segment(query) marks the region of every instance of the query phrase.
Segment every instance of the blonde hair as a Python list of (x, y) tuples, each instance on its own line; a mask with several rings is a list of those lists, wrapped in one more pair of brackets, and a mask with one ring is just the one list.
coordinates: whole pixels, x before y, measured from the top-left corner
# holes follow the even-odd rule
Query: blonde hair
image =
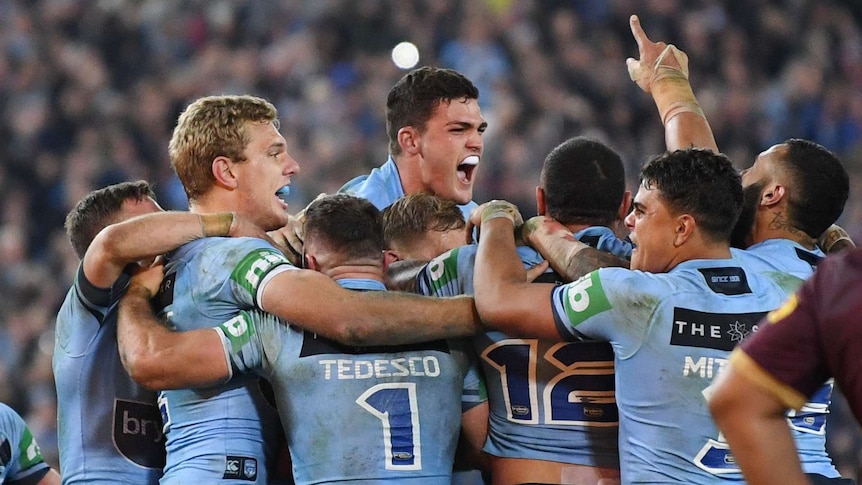
[(189, 201), (194, 200), (209, 191), (215, 182), (212, 172), (212, 162), (216, 157), (225, 156), (235, 162), (246, 161), (244, 151), (248, 143), (245, 127), (247, 122), (272, 123), (278, 128), (276, 108), (269, 102), (261, 98), (247, 95), (237, 96), (225, 96), (205, 96), (191, 103), (180, 115), (169, 144), (169, 154), (172, 166), (183, 186)]

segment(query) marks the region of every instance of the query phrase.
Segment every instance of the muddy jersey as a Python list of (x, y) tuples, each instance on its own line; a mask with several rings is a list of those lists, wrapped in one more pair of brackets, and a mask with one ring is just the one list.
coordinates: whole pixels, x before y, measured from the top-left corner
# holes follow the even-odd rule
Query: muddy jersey
[(683, 261), (668, 273), (656, 274), (613, 268), (599, 269), (574, 282), (554, 289), (551, 297), (554, 316), (560, 333), (564, 338), (576, 340), (584, 337), (611, 342), (615, 355), (616, 395), (620, 416), (620, 462), (623, 483), (720, 483), (726, 480), (742, 481), (742, 477), (708, 410), (707, 399), (713, 378), (726, 363), (732, 348), (754, 330), (761, 318), (784, 301), (785, 291), (771, 280), (743, 268), (736, 259)]
[[(273, 457), (280, 434), (280, 426), (274, 406), (265, 396), (261, 386), (265, 384), (255, 375), (236, 376), (227, 383), (207, 388), (162, 391), (159, 401), (166, 438), (167, 462), (162, 483), (191, 483), (267, 483), (267, 467), (273, 465)], [(269, 278), (283, 271), (296, 270), (281, 253), (264, 240), (255, 238), (204, 238), (186, 244), (169, 255), (163, 283), (156, 297), (156, 305), (171, 326), (178, 331), (213, 327), (233, 317), (241, 310), (260, 308), (259, 295)]]
[[(618, 416), (614, 392), (613, 351), (607, 342), (567, 342), (539, 339), (512, 338), (499, 331), (488, 331), (473, 338), (475, 349), (481, 360), (489, 394), (489, 433), (484, 450), (493, 456), (552, 461), (581, 465), (618, 468)], [(424, 268), (417, 279), (418, 293), (434, 296), (453, 296), (461, 294), (473, 294), (473, 270), (478, 246), (472, 245), (457, 248), (435, 259)], [(631, 244), (620, 240), (606, 227), (594, 226), (575, 233), (576, 238), (594, 247), (621, 257), (630, 257)], [(531, 247), (517, 247), (519, 256), (527, 269), (543, 260)], [(558, 281), (558, 275), (548, 271), (539, 281)]]
[[(219, 328), (235, 374), (255, 372), (272, 382), (288, 442), (297, 485), (316, 484), (373, 484), (381, 482), (405, 484), (449, 485), (462, 412), (486, 400), (467, 340), (451, 340), (399, 346), (359, 347), (345, 346), (287, 324), (265, 312), (244, 312)], [(369, 291), (384, 290), (383, 283), (370, 280), (343, 279), (338, 282), (346, 288)]]
[(5, 404), (0, 403), (0, 483), (8, 485), (36, 485), (51, 469), (44, 463), (38, 446), (26, 424), (19, 414)]
[(83, 270), (80, 264), (75, 280), (59, 311), (56, 322), (54, 354), (52, 364), (58, 399), (58, 442), (63, 483), (113, 484), (124, 483), (157, 484), (165, 462), (165, 441), (155, 393), (138, 385), (129, 377), (120, 360), (116, 338), (117, 303), (128, 283), (128, 276), (123, 274), (111, 288), (97, 288), (88, 281)]

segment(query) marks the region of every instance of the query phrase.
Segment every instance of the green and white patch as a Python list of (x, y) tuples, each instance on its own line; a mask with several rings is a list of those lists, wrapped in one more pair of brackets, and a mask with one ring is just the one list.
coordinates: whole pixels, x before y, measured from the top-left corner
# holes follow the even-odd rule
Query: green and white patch
[(244, 311), (235, 317), (221, 324), (220, 326), (231, 345), (231, 349), (238, 350), (250, 342), (251, 338), (255, 331), (254, 326), (251, 321), (251, 316)]
[(231, 274), (231, 279), (233, 280), (252, 295), (256, 295), (258, 287), (268, 273), (273, 269), (284, 264), (289, 264), (289, 262), (283, 254), (274, 249), (266, 248), (261, 248), (252, 251), (239, 262)]
[(434, 293), (439, 295), (442, 289), (458, 278), (458, 258), (459, 248), (455, 248), (441, 255), (429, 262), (427, 268), (431, 281), (431, 288)]
[(594, 271), (567, 285), (563, 288), (563, 304), (566, 315), (573, 326), (577, 326), (587, 319), (612, 308), (601, 283), (598, 272)]

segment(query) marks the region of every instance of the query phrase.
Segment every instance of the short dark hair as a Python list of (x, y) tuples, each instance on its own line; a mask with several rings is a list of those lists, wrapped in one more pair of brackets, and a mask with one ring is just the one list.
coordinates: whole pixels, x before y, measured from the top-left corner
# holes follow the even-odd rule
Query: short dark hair
[(710, 150), (690, 148), (661, 154), (649, 160), (641, 170), (641, 185), (651, 189), (657, 189), (661, 198), (668, 206), (672, 213), (679, 214), (687, 213), (693, 216), (698, 226), (714, 241), (728, 241), (742, 209), (743, 195), (740, 175), (726, 155), (714, 153)]
[(398, 199), (383, 211), (384, 240), (387, 248), (391, 249), (394, 242), (406, 246), (423, 237), (426, 231), (444, 231), (464, 228), (466, 224), (463, 214), (455, 202), (438, 196), (424, 193), (417, 193), (403, 196)]
[(150, 185), (146, 181), (141, 180), (132, 182), (123, 182), (92, 191), (83, 197), (66, 216), (64, 226), (72, 246), (78, 257), (82, 259), (93, 240), (100, 231), (109, 225), (120, 221), (120, 212), (124, 203), (130, 200), (139, 201), (147, 197), (155, 199), (155, 195)]
[(384, 248), (382, 214), (372, 203), (365, 199), (346, 194), (332, 194), (315, 200), (305, 209), (305, 218), (303, 226), (306, 244), (312, 241), (320, 243), (339, 255), (346, 261), (376, 260), (382, 258)]
[(405, 126), (412, 126), (422, 132), (436, 105), (443, 101), (479, 99), (479, 92), (471, 81), (455, 70), (425, 66), (411, 71), (401, 78), (390, 90), (387, 101), (386, 119), (390, 153), (397, 156), (401, 151), (397, 136), (398, 131)]
[(573, 137), (553, 149), (545, 159), (540, 178), (540, 183), (545, 193), (547, 214), (563, 224), (610, 225), (617, 217), (619, 208), (625, 192), (625, 173), (622, 159), (616, 152), (599, 141), (583, 137)]
[(787, 156), (781, 162), (782, 167), (790, 174), (792, 187), (788, 192), (788, 217), (792, 225), (813, 238), (818, 238), (842, 213), (849, 194), (849, 177), (840, 160), (826, 148), (812, 141), (800, 139), (790, 139), (784, 142), (787, 147)]

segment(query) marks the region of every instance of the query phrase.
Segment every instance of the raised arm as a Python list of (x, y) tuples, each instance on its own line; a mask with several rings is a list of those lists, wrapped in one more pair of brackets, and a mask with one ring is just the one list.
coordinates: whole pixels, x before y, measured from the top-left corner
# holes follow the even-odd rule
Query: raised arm
[(652, 95), (665, 129), (666, 147), (668, 151), (694, 147), (719, 151), (710, 127), (693, 92), (689, 81), (688, 60), (686, 54), (675, 47), (662, 42), (652, 42), (644, 32), (636, 15), (631, 15), (630, 20), (630, 28), (638, 46), (640, 59), (627, 58), (626, 62), (631, 79), (643, 90)]
[(131, 377), (142, 386), (155, 390), (201, 387), (227, 381), (231, 376), (231, 371), (220, 336), (215, 329), (199, 329), (182, 332), (171, 331), (157, 319), (150, 304), (150, 299), (156, 292), (163, 277), (163, 265), (157, 264), (139, 271), (133, 278), (119, 305), (117, 336), (119, 351), (122, 363)]
[(202, 215), (188, 212), (168, 211), (141, 215), (106, 227), (98, 233), (89, 247), (83, 259), (83, 270), (89, 281), (97, 287), (107, 288), (113, 284), (127, 265), (135, 262), (154, 258), (195, 239), (206, 236), (250, 235), (263, 235), (263, 231), (254, 231), (250, 225), (228, 212)]
[(536, 216), (526, 221), (523, 227), (521, 233), (525, 242), (536, 250), (549, 262), (551, 267), (568, 281), (573, 281), (594, 270), (603, 267), (629, 267), (629, 261), (606, 252), (598, 250), (575, 239), (567, 228), (552, 218), (545, 216)]

